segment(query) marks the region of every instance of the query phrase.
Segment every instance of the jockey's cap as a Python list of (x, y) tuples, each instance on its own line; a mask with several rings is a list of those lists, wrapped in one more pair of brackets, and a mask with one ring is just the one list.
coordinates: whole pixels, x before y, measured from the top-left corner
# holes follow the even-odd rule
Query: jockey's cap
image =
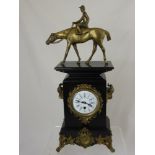
[(82, 5), (78, 8), (85, 9), (85, 7), (86, 6)]

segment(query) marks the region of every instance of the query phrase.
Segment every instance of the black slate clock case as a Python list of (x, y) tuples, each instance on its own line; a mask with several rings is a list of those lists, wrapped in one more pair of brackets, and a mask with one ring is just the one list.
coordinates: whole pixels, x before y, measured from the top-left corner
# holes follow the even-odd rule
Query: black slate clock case
[(88, 84), (95, 88), (101, 93), (103, 101), (103, 105), (102, 110), (100, 114), (97, 114), (97, 117), (91, 120), (89, 124), (86, 126), (91, 127), (100, 127), (105, 128), (106, 120), (106, 85), (106, 81), (105, 76), (103, 73), (101, 78), (101, 76), (92, 75), (90, 76), (85, 75), (82, 76), (80, 72), (75, 76), (68, 76), (64, 79), (63, 83), (64, 93), (64, 118), (65, 126), (68, 127), (83, 127), (84, 124), (76, 117), (75, 117), (73, 113), (71, 113), (69, 107), (68, 109), (67, 101), (69, 93), (70, 92), (78, 85), (81, 84)]

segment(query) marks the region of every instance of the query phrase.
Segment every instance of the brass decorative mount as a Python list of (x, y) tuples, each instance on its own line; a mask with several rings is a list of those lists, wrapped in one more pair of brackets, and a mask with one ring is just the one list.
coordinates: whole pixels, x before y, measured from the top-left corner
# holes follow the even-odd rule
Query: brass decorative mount
[(106, 95), (107, 100), (110, 99), (112, 99), (112, 95), (114, 91), (114, 88), (112, 84), (108, 84), (107, 86), (107, 90)]
[[(106, 95), (107, 93), (106, 97), (107, 95), (107, 100), (110, 99), (112, 99), (112, 95), (114, 92), (114, 88), (112, 84), (108, 84), (107, 88), (107, 92)], [(63, 85), (64, 84), (60, 83), (57, 89), (58, 95), (59, 93), (59, 98), (62, 99), (63, 99)]]
[[(95, 118), (99, 112), (100, 113), (101, 113), (103, 105), (102, 103), (103, 101), (101, 95), (101, 94), (96, 88), (91, 86), (92, 85), (84, 84), (81, 84), (77, 85), (71, 92), (70, 90), (69, 96), (67, 101), (69, 109), (70, 109), (70, 112), (74, 114), (76, 118), (77, 117), (83, 124), (89, 124), (91, 120)], [(86, 115), (79, 113), (73, 108), (73, 103), (72, 105), (73, 100), (73, 96), (78, 92), (82, 90), (86, 90), (92, 92), (96, 97), (98, 101), (98, 107), (97, 105), (96, 110), (93, 111), (95, 112)]]
[(57, 89), (58, 95), (59, 93), (59, 98), (62, 99), (63, 99), (63, 85), (64, 84), (60, 83)]
[(86, 128), (83, 128), (83, 129), (79, 131), (79, 133), (77, 137), (62, 135), (60, 135), (59, 140), (59, 147), (57, 147), (56, 151), (59, 152), (60, 152), (60, 151), (64, 146), (69, 144), (73, 145), (76, 144), (83, 147), (84, 148), (86, 148), (93, 145), (98, 144), (102, 144), (106, 145), (108, 149), (112, 152), (115, 152), (115, 150), (112, 146), (112, 136), (104, 136), (100, 135), (96, 137), (94, 137), (90, 131)]

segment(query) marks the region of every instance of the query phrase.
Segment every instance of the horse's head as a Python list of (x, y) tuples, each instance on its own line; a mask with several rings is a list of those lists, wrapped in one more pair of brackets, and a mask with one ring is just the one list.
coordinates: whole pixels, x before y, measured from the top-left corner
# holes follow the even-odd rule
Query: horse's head
[(51, 33), (51, 34), (47, 40), (46, 43), (48, 46), (51, 42), (52, 43), (56, 40), (56, 36), (55, 33)]

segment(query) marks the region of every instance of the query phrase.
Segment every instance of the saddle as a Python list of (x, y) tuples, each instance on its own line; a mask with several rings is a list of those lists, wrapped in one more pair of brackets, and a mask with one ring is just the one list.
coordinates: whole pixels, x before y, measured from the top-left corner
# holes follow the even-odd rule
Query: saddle
[(88, 28), (81, 28), (81, 33), (79, 34), (78, 30), (76, 28), (76, 33), (77, 35), (82, 35), (87, 33), (91, 30)]

